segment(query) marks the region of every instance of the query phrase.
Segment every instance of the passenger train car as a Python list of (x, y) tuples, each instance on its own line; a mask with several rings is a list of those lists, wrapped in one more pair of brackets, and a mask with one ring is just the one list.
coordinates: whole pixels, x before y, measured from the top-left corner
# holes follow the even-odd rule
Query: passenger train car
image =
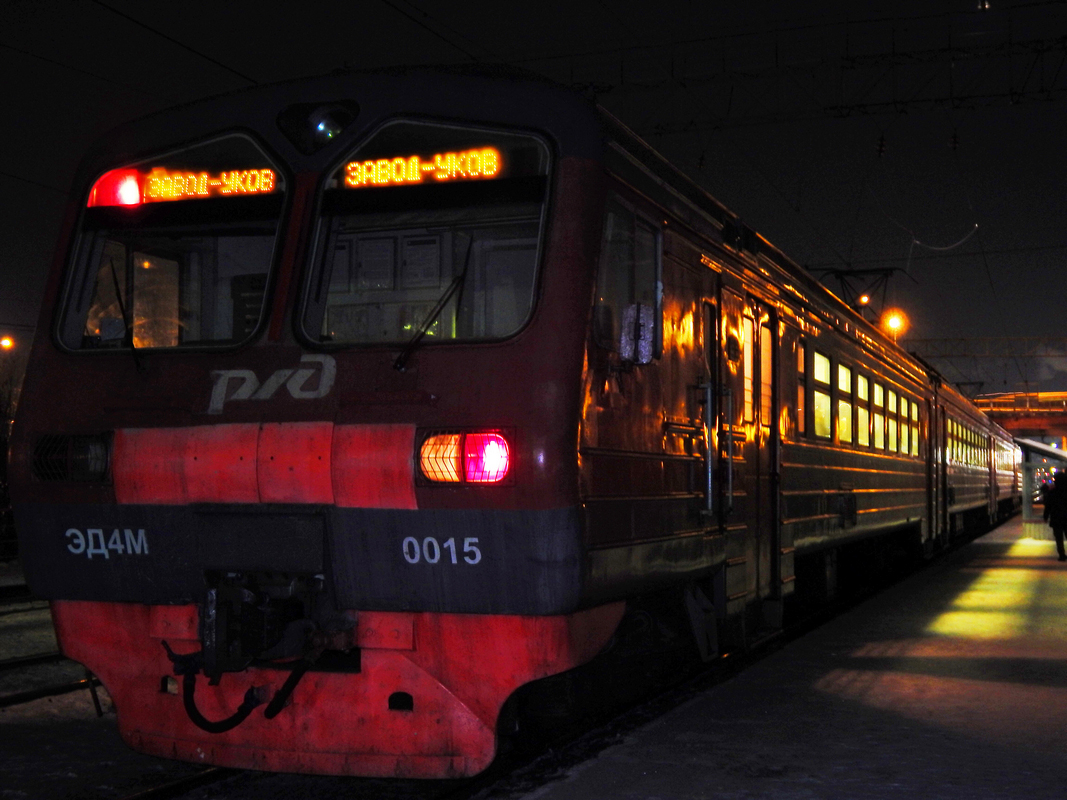
[(116, 129), (86, 157), (78, 173), (50, 278), (10, 450), (11, 489), (27, 579), (35, 593), (50, 600), (62, 650), (98, 675), (116, 702), (121, 735), (133, 748), (161, 756), (246, 768), (340, 774), (433, 777), (472, 775), (494, 759), (501, 707), (520, 686), (586, 663), (606, 647), (635, 597), (681, 597), (705, 659), (778, 629), (795, 592), (832, 590), (842, 553), (859, 541), (934, 553), (969, 525), (1010, 512), (1019, 501), (1018, 456), (1009, 436), (609, 115), (570, 90), (505, 70), (413, 69), (326, 77), (259, 88), (188, 105)]

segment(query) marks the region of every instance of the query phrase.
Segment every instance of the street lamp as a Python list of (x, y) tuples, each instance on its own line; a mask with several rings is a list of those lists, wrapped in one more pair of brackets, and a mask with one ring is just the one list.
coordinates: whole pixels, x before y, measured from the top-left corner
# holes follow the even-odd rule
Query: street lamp
[(881, 318), (881, 326), (892, 338), (894, 342), (908, 329), (908, 320), (906, 315), (898, 309), (887, 309), (883, 314)]
[(0, 349), (7, 350), (11, 350), (14, 346), (14, 340), (9, 336), (3, 336), (0, 340)]

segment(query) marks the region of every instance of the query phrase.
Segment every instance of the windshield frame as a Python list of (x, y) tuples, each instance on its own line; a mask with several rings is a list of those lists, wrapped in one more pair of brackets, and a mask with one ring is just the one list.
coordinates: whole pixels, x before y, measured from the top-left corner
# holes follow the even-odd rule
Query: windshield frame
[[(440, 118), (422, 115), (393, 115), (369, 129), (322, 172), (316, 192), (313, 224), (310, 229), (310, 243), (305, 258), (304, 278), (292, 322), (296, 339), (310, 349), (329, 352), (343, 350), (412, 351), (423, 348), (490, 345), (510, 340), (520, 335), (530, 324), (535, 315), (540, 301), (547, 236), (553, 201), (558, 159), (554, 142), (548, 134), (539, 130), (484, 122)], [(539, 177), (543, 182), (532, 276), (530, 304), (523, 321), (505, 336), (462, 339), (421, 339), (413, 348), (411, 339), (363, 342), (341, 341), (324, 341), (308, 330), (308, 318), (313, 296), (327, 268), (325, 249), (329, 238), (331, 222), (338, 214), (327, 210), (329, 192), (339, 190), (329, 185), (333, 177), (382, 131), (394, 125), (407, 123), (499, 135), (525, 137), (535, 140), (544, 150), (546, 158), (545, 174)], [(321, 325), (327, 314), (328, 304), (323, 300), (317, 322)], [(401, 187), (384, 187), (384, 191), (392, 192)]]
[[(242, 127), (235, 127), (190, 140), (168, 148), (110, 162), (108, 166), (96, 171), (77, 194), (78, 214), (64, 260), (65, 265), (60, 293), (54, 311), (50, 333), (54, 346), (65, 354), (135, 354), (147, 353), (151, 355), (214, 352), (231, 352), (247, 347), (261, 337), (269, 325), (286, 230), (293, 205), (296, 187), (295, 177), (289, 165), (253, 131)], [(281, 179), (284, 187), (277, 197), (278, 209), (269, 261), (267, 266), (261, 311), (255, 328), (241, 341), (219, 340), (219, 344), (207, 340), (198, 344), (155, 347), (134, 346), (131, 341), (108, 347), (71, 347), (63, 337), (77, 285), (93, 280), (93, 269), (89, 262), (99, 228), (88, 224), (89, 215), (109, 212), (105, 209), (89, 207), (88, 199), (94, 185), (104, 175), (113, 169), (136, 168), (184, 154), (193, 149), (212, 145), (227, 139), (243, 139), (258, 151)], [(147, 217), (165, 214), (163, 203), (143, 204), (142, 211)], [(207, 217), (210, 209), (202, 208), (202, 214), (191, 214), (194, 220), (174, 227), (191, 228), (208, 224), (194, 217)], [(258, 197), (238, 197), (222, 200), (248, 206), (247, 200), (264, 202), (269, 196)], [(167, 229), (156, 222), (142, 229), (149, 235), (158, 236)], [(218, 221), (219, 226), (247, 224), (248, 220), (241, 214), (233, 219)], [(119, 232), (136, 229), (137, 225), (120, 225), (105, 229)], [(218, 204), (218, 198), (194, 201), (205, 206)], [(146, 208), (157, 204), (161, 209)]]

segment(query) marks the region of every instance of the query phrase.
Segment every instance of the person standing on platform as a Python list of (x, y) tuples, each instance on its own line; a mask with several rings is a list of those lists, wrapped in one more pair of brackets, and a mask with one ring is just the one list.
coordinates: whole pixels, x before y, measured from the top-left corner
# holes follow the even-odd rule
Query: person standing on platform
[(1061, 471), (1056, 473), (1053, 487), (1047, 493), (1044, 498), (1044, 519), (1052, 526), (1060, 561), (1067, 561), (1067, 553), (1065, 553), (1064, 539), (1067, 528), (1067, 473)]

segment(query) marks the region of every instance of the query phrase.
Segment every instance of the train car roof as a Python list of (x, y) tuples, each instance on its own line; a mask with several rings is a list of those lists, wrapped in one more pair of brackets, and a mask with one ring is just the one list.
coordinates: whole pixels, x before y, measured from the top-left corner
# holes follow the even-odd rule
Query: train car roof
[[(439, 67), (419, 66), (360, 71), (341, 71), (321, 76), (241, 89), (165, 109), (116, 127), (98, 140), (84, 158), (75, 179), (75, 189), (83, 189), (100, 173), (122, 164), (134, 162), (228, 130), (250, 129), (297, 172), (322, 170), (332, 166), (374, 127), (401, 111), (419, 117), (448, 121), (502, 125), (550, 133), (560, 157), (602, 158), (604, 145), (594, 104), (578, 92), (522, 69), (500, 66), (464, 65)], [(277, 120), (285, 109), (300, 105), (324, 105), (340, 102), (353, 103), (358, 112), (352, 124), (327, 146), (312, 154), (304, 153), (282, 132)]]
[[(329, 169), (368, 132), (402, 109), (413, 116), (542, 130), (551, 136), (560, 156), (605, 160), (614, 141), (653, 176), (670, 186), (685, 202), (714, 224), (727, 247), (774, 266), (804, 291), (797, 295), (810, 298), (843, 325), (901, 367), (945, 383), (931, 366), (911, 356), (771, 242), (744, 224), (734, 213), (611, 114), (578, 91), (521, 68), (505, 65), (466, 64), (438, 66), (424, 65), (341, 72), (240, 89), (163, 110), (119, 126), (100, 138), (84, 157), (74, 179), (74, 191), (83, 194), (92, 180), (104, 171), (229, 130), (251, 129), (297, 172)], [(312, 154), (302, 153), (277, 125), (280, 112), (297, 104), (327, 104), (341, 101), (356, 103), (359, 113), (353, 124), (329, 146)]]

